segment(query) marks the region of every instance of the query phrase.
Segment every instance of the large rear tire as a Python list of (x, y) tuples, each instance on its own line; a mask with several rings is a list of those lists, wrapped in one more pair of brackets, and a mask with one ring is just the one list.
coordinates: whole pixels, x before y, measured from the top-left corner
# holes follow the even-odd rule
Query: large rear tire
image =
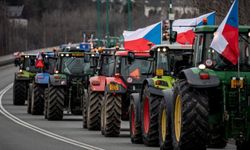
[(33, 88), (32, 83), (29, 83), (28, 93), (27, 102), (27, 113), (30, 114), (31, 114), (31, 104), (32, 94)]
[(163, 150), (173, 150), (172, 142), (171, 129), (171, 110), (167, 109), (169, 108), (167, 102), (163, 99), (162, 98), (160, 106), (159, 119), (159, 139), (160, 149)]
[(159, 109), (161, 97), (151, 94), (148, 89), (148, 88), (147, 84), (144, 88), (143, 93), (141, 107), (141, 115), (142, 129), (143, 143), (148, 146), (157, 146), (159, 145), (159, 141), (158, 122)]
[(174, 91), (172, 125), (171, 130), (172, 128), (172, 137), (174, 149), (183, 150), (205, 150), (207, 141), (208, 129), (208, 98), (205, 92), (194, 88), (190, 87), (186, 80), (180, 80), (175, 83)]
[(44, 93), (44, 118), (47, 119), (47, 116), (48, 112), (47, 114), (48, 106), (48, 98), (49, 94), (48, 96), (49, 92), (49, 89), (47, 88), (45, 88)]
[(63, 116), (64, 104), (64, 100), (65, 96), (64, 94), (65, 92), (64, 87), (50, 86), (48, 92), (49, 93), (48, 100), (47, 117), (48, 120), (62, 120)]
[(27, 86), (28, 82), (29, 81), (21, 80), (16, 80), (15, 78), (13, 88), (13, 104), (16, 105), (24, 105), (25, 103), (26, 98), (27, 100), (27, 96), (28, 90), (27, 92), (28, 87), (27, 89), (28, 85)]
[(121, 111), (122, 103), (122, 97), (121, 95), (117, 95), (109, 94), (106, 93), (104, 97), (103, 106), (102, 105), (103, 109), (101, 116), (102, 116), (102, 134), (107, 137), (115, 137), (119, 136), (120, 132), (121, 124), (121, 119), (122, 109)]
[(130, 134), (131, 142), (135, 144), (141, 144), (142, 142), (142, 138), (141, 123), (138, 121), (139, 117), (137, 116), (141, 115), (136, 113), (140, 113), (140, 111), (136, 109), (139, 107), (137, 107), (135, 102), (132, 96), (130, 99), (129, 115), (130, 125)]
[(82, 100), (82, 108), (83, 122), (83, 128), (87, 128), (87, 102), (89, 95), (88, 97), (88, 92), (86, 92), (86, 93)]
[(44, 109), (44, 89), (46, 88), (38, 84), (34, 83), (33, 86), (32, 94), (31, 105), (31, 114), (34, 115), (43, 115)]
[(89, 93), (89, 97), (87, 105), (87, 128), (90, 130), (100, 130), (101, 122), (101, 102), (103, 98), (103, 93), (101, 92), (95, 92), (90, 90)]

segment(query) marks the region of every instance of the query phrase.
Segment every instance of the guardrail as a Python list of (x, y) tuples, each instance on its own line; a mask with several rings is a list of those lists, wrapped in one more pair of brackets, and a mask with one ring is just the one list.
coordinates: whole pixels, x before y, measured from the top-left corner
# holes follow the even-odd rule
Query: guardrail
[[(8, 54), (10, 55), (0, 56), (0, 66), (8, 65), (9, 64), (14, 63), (14, 60), (15, 58), (13, 54)], [(28, 53), (35, 54), (44, 50), (46, 51), (50, 51), (54, 49), (54, 48), (58, 49), (58, 47), (51, 47), (44, 49), (39, 49), (30, 51), (26, 51), (23, 53)]]

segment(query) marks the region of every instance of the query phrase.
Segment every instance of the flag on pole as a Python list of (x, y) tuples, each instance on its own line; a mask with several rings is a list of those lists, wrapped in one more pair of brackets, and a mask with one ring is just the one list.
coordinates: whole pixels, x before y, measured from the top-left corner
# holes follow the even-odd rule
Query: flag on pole
[(196, 18), (188, 19), (179, 19), (174, 21), (173, 24), (173, 31), (177, 31), (177, 37), (176, 42), (180, 43), (181, 44), (193, 44), (195, 36), (195, 34), (193, 31), (193, 29), (197, 26), (203, 25), (203, 21), (206, 21), (206, 25), (214, 25), (215, 23), (215, 12), (210, 12), (212, 13), (205, 14)]
[(228, 13), (222, 22), (219, 26), (217, 30), (214, 35), (214, 37), (210, 46), (212, 48), (217, 51), (217, 52), (223, 56), (233, 64), (236, 65), (238, 61), (239, 55), (238, 36), (239, 38), (238, 29), (239, 24), (238, 21), (238, 0), (235, 0), (230, 9)]
[(36, 60), (35, 65), (36, 68), (44, 68), (44, 65), (43, 60), (42, 53), (39, 52), (36, 56)]
[(149, 43), (152, 43), (152, 47), (154, 45), (161, 44), (161, 22), (158, 22), (158, 23), (148, 26), (147, 27), (138, 29), (134, 31), (125, 31), (123, 32), (124, 40), (124, 47), (127, 51), (128, 50), (145, 51), (150, 49)]

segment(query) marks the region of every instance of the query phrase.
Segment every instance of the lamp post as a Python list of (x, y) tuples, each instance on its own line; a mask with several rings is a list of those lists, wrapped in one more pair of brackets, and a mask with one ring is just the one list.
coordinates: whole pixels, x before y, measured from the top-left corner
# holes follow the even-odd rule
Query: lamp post
[(99, 47), (101, 45), (100, 41), (101, 37), (101, 0), (97, 0), (97, 34), (98, 42), (97, 43)]
[(110, 45), (109, 32), (109, 0), (106, 0), (106, 32), (107, 44), (108, 48)]
[(131, 9), (132, 9), (131, 6), (132, 8), (131, 1), (132, 0), (127, 0), (128, 10), (128, 30), (131, 31), (132, 29), (132, 16)]

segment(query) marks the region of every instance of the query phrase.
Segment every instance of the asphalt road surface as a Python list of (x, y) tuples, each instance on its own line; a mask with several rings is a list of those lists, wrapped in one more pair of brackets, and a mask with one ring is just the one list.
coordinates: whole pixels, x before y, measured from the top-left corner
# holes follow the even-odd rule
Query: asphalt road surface
[[(99, 131), (89, 131), (85, 129), (82, 129), (82, 117), (80, 116), (65, 115), (63, 121), (49, 121), (45, 120), (43, 116), (34, 116), (26, 113), (26, 106), (14, 106), (12, 103), (12, 84), (14, 76), (14, 72), (18, 70), (12, 65), (7, 65), (9, 66), (0, 67), (0, 150), (46, 150), (84, 150), (82, 149), (91, 150), (151, 150), (159, 150), (159, 147), (147, 147), (141, 144), (131, 144), (129, 136), (129, 126), (128, 122), (122, 122), (122, 129), (120, 137), (110, 138), (103, 137)], [(225, 150), (234, 150), (236, 149), (235, 145), (228, 144)], [(211, 150), (217, 150), (215, 149), (208, 149)]]

